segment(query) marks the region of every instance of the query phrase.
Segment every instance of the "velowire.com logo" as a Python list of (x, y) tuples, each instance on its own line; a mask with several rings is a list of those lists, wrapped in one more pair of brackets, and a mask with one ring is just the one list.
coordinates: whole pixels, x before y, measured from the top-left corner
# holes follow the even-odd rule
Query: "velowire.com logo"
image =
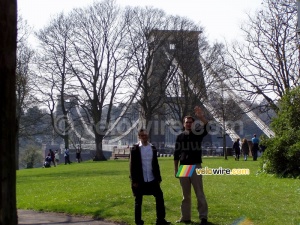
[(250, 169), (244, 168), (232, 168), (234, 169), (220, 167), (218, 168), (210, 168), (206, 167), (202, 168), (196, 168), (196, 165), (180, 165), (179, 169), (176, 175), (176, 177), (191, 177), (194, 171), (195, 171), (197, 175), (249, 175), (250, 173)]

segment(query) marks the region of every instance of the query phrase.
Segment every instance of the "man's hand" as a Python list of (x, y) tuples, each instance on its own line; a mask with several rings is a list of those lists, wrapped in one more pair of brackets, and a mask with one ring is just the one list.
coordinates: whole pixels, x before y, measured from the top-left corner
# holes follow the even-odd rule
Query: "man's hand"
[(178, 160), (174, 160), (174, 173), (176, 174), (174, 174), (177, 179), (177, 175), (176, 177), (178, 170), (178, 165), (179, 161)]
[(174, 170), (175, 174), (174, 174), (177, 179), (177, 176), (176, 176), (178, 172), (178, 169), (176, 169)]
[(204, 113), (202, 109), (198, 106), (195, 106), (194, 111), (196, 116), (205, 124), (207, 124), (208, 121), (206, 119), (204, 115)]
[(136, 187), (138, 187), (138, 183), (132, 183), (132, 187), (138, 188)]

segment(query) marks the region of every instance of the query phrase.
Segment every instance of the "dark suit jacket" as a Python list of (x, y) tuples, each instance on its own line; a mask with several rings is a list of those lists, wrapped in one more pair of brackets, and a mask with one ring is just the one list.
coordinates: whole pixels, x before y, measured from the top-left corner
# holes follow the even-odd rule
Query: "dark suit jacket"
[[(142, 165), (141, 153), (140, 148), (138, 144), (136, 144), (131, 148), (130, 157), (130, 176), (132, 183), (136, 183), (141, 184), (144, 182), (143, 172)], [(159, 163), (158, 165), (157, 151), (155, 147), (156, 146), (151, 145), (153, 153), (152, 166), (152, 170), (154, 177), (156, 181), (161, 182), (162, 180), (160, 172)]]

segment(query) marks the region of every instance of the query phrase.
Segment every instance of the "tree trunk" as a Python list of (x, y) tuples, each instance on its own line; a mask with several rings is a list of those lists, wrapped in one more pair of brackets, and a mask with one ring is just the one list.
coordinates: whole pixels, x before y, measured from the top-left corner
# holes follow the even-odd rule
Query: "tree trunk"
[(70, 149), (69, 148), (69, 135), (66, 135), (62, 138), (64, 139), (65, 147), (66, 148)]
[[(16, 122), (16, 126), (18, 129), (16, 131), (16, 140), (15, 147), (16, 163), (16, 170), (19, 170), (19, 149), (20, 145), (19, 140), (20, 131), (19, 126), (20, 128), (21, 112), (21, 104), (18, 102), (17, 97), (18, 99), (18, 94), (16, 94)], [(16, 88), (17, 89), (18, 84), (16, 82)], [(17, 93), (18, 91), (16, 89), (16, 92)], [(17, 77), (16, 78), (17, 80)]]
[(103, 153), (102, 143), (104, 136), (105, 135), (99, 134), (96, 132), (95, 133), (95, 138), (96, 150), (96, 154), (94, 158), (94, 161), (105, 161), (106, 159)]
[(228, 159), (227, 156), (226, 141), (226, 132), (224, 131), (222, 131), (223, 135), (222, 133), (223, 142), (223, 146), (224, 158), (226, 161)]
[(16, 202), (16, 167), (15, 169), (16, 161), (15, 151), (16, 143), (16, 93), (16, 54), (17, 32), (17, 4), (16, 0), (0, 0), (1, 13), (0, 14), (0, 88), (1, 110), (0, 124), (1, 128), (0, 133), (0, 177), (1, 181), (0, 188), (1, 186), (0, 195), (1, 196), (0, 203), (0, 225), (18, 225)]
[[(67, 130), (69, 129), (65, 130), (65, 133), (63, 137), (65, 145), (66, 146), (64, 147), (69, 149), (69, 130)], [(70, 127), (69, 126), (68, 120), (69, 119), (65, 119), (65, 129)], [(63, 115), (66, 117), (64, 118), (68, 118), (67, 115), (67, 114)], [(63, 110), (65, 110), (64, 107)]]
[[(19, 129), (17, 129), (16, 132), (16, 137), (15, 141), (16, 139), (15, 150), (15, 157), (16, 155), (15, 160), (16, 170), (19, 170), (19, 149), (20, 145), (19, 140)], [(16, 122), (16, 126), (19, 127), (19, 120), (20, 122), (19, 118)]]

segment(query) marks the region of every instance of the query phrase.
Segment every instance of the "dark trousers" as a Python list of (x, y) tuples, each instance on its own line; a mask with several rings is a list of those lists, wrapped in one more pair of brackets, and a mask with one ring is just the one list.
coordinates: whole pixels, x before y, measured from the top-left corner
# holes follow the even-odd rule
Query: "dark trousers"
[(68, 162), (69, 165), (71, 163), (69, 158), (69, 154), (68, 156), (65, 156), (65, 166)]
[(235, 160), (239, 160), (240, 156), (240, 150), (235, 150)]
[(157, 221), (161, 221), (165, 219), (165, 210), (163, 193), (160, 187), (160, 186), (159, 182), (155, 181), (150, 181), (152, 182), (145, 182), (138, 187), (133, 189), (133, 192), (135, 196), (135, 223), (138, 224), (143, 224), (142, 217), (142, 207), (143, 195), (152, 195), (155, 197), (156, 203), (156, 209)]
[(253, 149), (252, 150), (253, 156), (253, 160), (256, 161), (257, 160), (257, 156), (259, 148), (258, 144), (256, 143), (254, 144), (253, 145)]
[(76, 158), (78, 163), (80, 163), (82, 161), (81, 154), (82, 153), (76, 153)]
[(51, 163), (52, 162), (55, 167), (56, 165), (56, 163), (54, 159), (55, 158), (51, 159)]

